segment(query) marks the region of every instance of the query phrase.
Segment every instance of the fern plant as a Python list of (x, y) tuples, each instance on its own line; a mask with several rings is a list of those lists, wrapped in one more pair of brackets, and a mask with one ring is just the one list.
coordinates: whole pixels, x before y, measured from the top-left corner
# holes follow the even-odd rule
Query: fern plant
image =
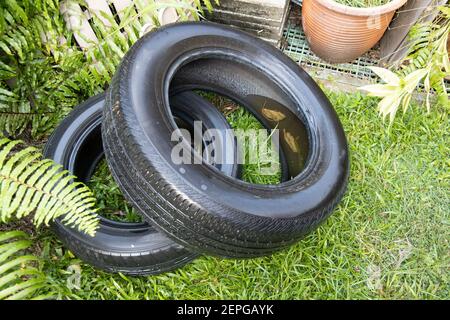
[[(21, 141), (12, 141), (4, 137), (0, 141), (0, 222), (5, 223), (14, 218), (20, 219), (33, 213), (33, 223), (38, 227), (43, 224), (47, 225), (56, 218), (60, 218), (62, 222), (94, 237), (99, 222), (95, 207), (95, 200), (90, 190), (81, 183), (74, 182), (75, 177), (71, 175), (51, 160), (41, 160), (41, 155), (35, 147), (22, 147)], [(16, 231), (0, 232), (0, 299), (17, 299), (32, 298), (37, 299), (50, 297), (57, 291), (47, 276), (36, 267), (40, 259), (23, 252), (30, 248), (31, 243), (27, 238), (26, 234)]]
[(158, 10), (165, 7), (175, 8), (180, 16), (180, 21), (187, 20), (191, 15), (195, 20), (200, 18), (204, 7), (212, 10), (211, 0), (183, 0), (149, 1), (133, 0), (134, 5), (114, 16), (109, 16), (102, 13), (92, 16), (91, 23), (97, 41), (90, 42), (89, 48), (81, 49), (76, 42), (73, 34), (78, 32), (66, 24), (68, 13), (60, 8), (66, 4), (87, 6), (83, 0), (8, 0), (0, 2), (0, 130), (12, 137), (17, 137), (25, 131), (29, 131), (32, 137), (39, 138), (47, 134), (73, 107), (88, 97), (105, 89), (123, 55), (152, 24), (157, 28), (160, 24)]
[(43, 41), (43, 34), (62, 34), (63, 19), (53, 14), (58, 6), (58, 0), (45, 0), (29, 1), (9, 0), (0, 2), (0, 130), (9, 135), (14, 136), (20, 135), (24, 130), (29, 129), (34, 137), (40, 136), (48, 132), (79, 100), (79, 91), (65, 85), (64, 81), (67, 77), (56, 68), (55, 59), (50, 53), (49, 47)]
[(40, 258), (26, 253), (32, 244), (28, 237), (25, 233), (18, 231), (11, 231), (9, 232), (0, 232), (0, 300), (5, 299), (10, 300), (25, 299), (29, 298), (34, 299), (43, 299), (52, 297), (55, 292), (45, 273), (39, 269)]
[(450, 6), (438, 7), (441, 13), (437, 21), (428, 23), (420, 23), (413, 27), (409, 34), (410, 40), (410, 45), (409, 52), (402, 67), (396, 71), (391, 71), (387, 69), (375, 67), (370, 68), (386, 83), (364, 86), (359, 89), (366, 91), (372, 96), (383, 97), (378, 106), (379, 111), (383, 117), (389, 116), (392, 123), (400, 105), (405, 113), (408, 108), (413, 94), (419, 86), (419, 84), (423, 84), (423, 88), (425, 95), (425, 102), (428, 112), (431, 107), (431, 96), (435, 93), (437, 103), (447, 108), (449, 107), (449, 100), (444, 78), (450, 75), (450, 68), (449, 55), (447, 49), (447, 43), (450, 31)]
[[(175, 8), (180, 18), (179, 21), (187, 21), (191, 17), (198, 21), (203, 13), (203, 6), (211, 11), (213, 7), (210, 0), (181, 0), (149, 1), (133, 0), (134, 6), (130, 6), (113, 16), (102, 12), (92, 15), (90, 25), (95, 33), (95, 40), (89, 39), (78, 30), (76, 26), (72, 26), (74, 34), (89, 45), (80, 51), (77, 47), (63, 48), (64, 52), (57, 54), (60, 58), (58, 62), (59, 67), (67, 73), (71, 75), (67, 81), (76, 86), (89, 78), (93, 87), (102, 87), (108, 84), (123, 56), (129, 49), (143, 34), (161, 26), (162, 22), (158, 14), (159, 10), (166, 8)], [(64, 0), (66, 20), (70, 20), (66, 15), (80, 15), (79, 20), (84, 19), (84, 14), (72, 8), (85, 2), (81, 0)], [(58, 52), (62, 47), (58, 44), (50, 48), (54, 52)], [(218, 4), (219, 0), (213, 0)]]
[(51, 220), (62, 217), (61, 221), (66, 224), (77, 228), (81, 231), (93, 236), (98, 225), (98, 219), (95, 208), (95, 199), (88, 187), (78, 182), (73, 182), (75, 177), (50, 160), (41, 160), (41, 155), (36, 148), (30, 147), (17, 150), (17, 147), (21, 145), (21, 141), (12, 141), (4, 137), (0, 142), (0, 200), (1, 204), (0, 219), (3, 223), (10, 220), (14, 216), (19, 219), (34, 213), (33, 223), (38, 227), (43, 224), (48, 225)]

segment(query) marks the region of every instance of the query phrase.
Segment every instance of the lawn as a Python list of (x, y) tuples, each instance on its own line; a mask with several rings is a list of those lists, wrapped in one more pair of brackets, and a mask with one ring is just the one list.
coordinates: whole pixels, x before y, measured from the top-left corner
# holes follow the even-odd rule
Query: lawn
[[(61, 299), (448, 299), (450, 295), (450, 169), (449, 109), (433, 106), (428, 114), (424, 105), (414, 102), (403, 116), (399, 113), (391, 127), (377, 113), (378, 99), (352, 93), (325, 91), (341, 118), (349, 142), (351, 161), (350, 181), (346, 195), (328, 220), (317, 230), (292, 247), (271, 256), (252, 260), (229, 260), (212, 257), (202, 257), (181, 269), (160, 276), (136, 277), (105, 273), (85, 264), (65, 249), (48, 228), (35, 229), (29, 218), (0, 224), (0, 231), (21, 229), (32, 235), (32, 253), (43, 258), (39, 266), (49, 278)], [(26, 144), (42, 148), (50, 132), (73, 107), (86, 98), (105, 89), (122, 56), (137, 39), (143, 29), (149, 27), (145, 19), (137, 14), (108, 30), (99, 19), (92, 21), (99, 43), (83, 51), (68, 28), (59, 9), (60, 0), (23, 0), (18, 7), (17, 1), (7, 1), (0, 5), (0, 127), (3, 135), (24, 140)], [(141, 219), (125, 201), (103, 162), (99, 166), (89, 185), (93, 190), (102, 214), (120, 220), (136, 221)], [(204, 94), (223, 111), (234, 128), (259, 128), (260, 124), (244, 110)], [(281, 175), (259, 176), (254, 166), (245, 166), (242, 179), (255, 183), (277, 183)], [(0, 269), (0, 289), (5, 278)]]
[[(404, 116), (398, 116), (391, 128), (376, 114), (376, 99), (356, 94), (326, 92), (340, 116), (347, 135), (351, 154), (351, 175), (348, 190), (343, 200), (334, 213), (319, 229), (291, 248), (268, 257), (251, 260), (228, 260), (212, 257), (202, 257), (182, 269), (159, 276), (133, 277), (104, 273), (84, 264), (69, 252), (47, 231), (42, 230), (35, 238), (46, 261), (42, 267), (55, 283), (63, 283), (73, 278), (72, 270), (81, 268), (80, 288), (65, 289), (60, 297), (76, 299), (375, 299), (447, 299), (450, 295), (449, 215), (450, 209), (448, 111), (434, 108), (429, 115), (420, 106), (413, 106)], [(111, 212), (124, 209), (123, 200), (113, 182), (109, 180), (104, 166), (100, 168), (91, 184), (102, 208)], [(227, 115), (234, 128), (252, 125), (251, 117), (239, 109)], [(257, 179), (249, 168), (245, 180)], [(125, 210), (125, 217), (133, 217), (132, 213)]]

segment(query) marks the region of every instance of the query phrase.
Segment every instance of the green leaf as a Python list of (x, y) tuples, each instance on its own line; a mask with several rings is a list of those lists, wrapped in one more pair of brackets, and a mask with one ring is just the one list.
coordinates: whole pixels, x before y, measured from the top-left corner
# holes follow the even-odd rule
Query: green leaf
[(373, 71), (376, 74), (384, 81), (389, 84), (394, 85), (399, 85), (400, 81), (400, 79), (396, 74), (391, 71), (387, 69), (378, 67), (372, 67), (374, 66), (368, 68)]
[(392, 123), (398, 108), (401, 102), (401, 97), (397, 94), (393, 94), (391, 95), (386, 97), (381, 100), (378, 105), (379, 110), (384, 119), (386, 116), (390, 115), (390, 119), (391, 123)]
[(428, 71), (427, 69), (419, 69), (406, 76), (403, 80), (405, 90), (411, 93), (418, 85), (421, 80), (427, 75)]
[(21, 218), (34, 212), (34, 221), (37, 226), (48, 223), (56, 218), (66, 216), (67, 223), (88, 234), (93, 236), (98, 225), (98, 219), (95, 208), (95, 199), (89, 189), (82, 184), (73, 182), (74, 177), (50, 160), (38, 160), (42, 155), (34, 148), (28, 147), (16, 152), (12, 151), (23, 144), (19, 141), (11, 141), (5, 138), (0, 140), (0, 219), (4, 221), (9, 220), (15, 213), (17, 217)]
[(450, 7), (448, 6), (439, 6), (439, 10), (446, 16), (450, 19)]
[(399, 89), (397, 88), (399, 87), (388, 84), (376, 84), (372, 85), (368, 85), (360, 87), (359, 90), (365, 91), (369, 93), (367, 94), (370, 96), (384, 97), (390, 95), (394, 93)]
[(11, 300), (41, 298), (39, 297), (51, 298), (54, 294), (51, 284), (45, 273), (36, 268), (35, 265), (40, 259), (25, 252), (31, 247), (31, 241), (28, 240), (28, 236), (24, 233), (19, 231), (12, 231), (10, 232), (0, 232), (0, 300), (4, 299)]

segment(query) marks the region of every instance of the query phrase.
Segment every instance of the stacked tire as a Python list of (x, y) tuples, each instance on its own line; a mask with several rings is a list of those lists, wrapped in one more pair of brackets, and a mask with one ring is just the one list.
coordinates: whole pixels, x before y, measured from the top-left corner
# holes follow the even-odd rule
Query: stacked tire
[[(105, 96), (97, 97), (76, 109), (57, 130), (47, 145), (46, 154), (72, 171), (83, 181), (88, 181), (96, 164), (104, 155), (113, 176), (126, 199), (147, 222), (139, 225), (117, 224), (102, 218), (101, 227), (93, 239), (57, 222), (53, 228), (66, 245), (81, 258), (97, 267), (110, 271), (132, 274), (156, 274), (182, 266), (200, 254), (237, 258), (247, 258), (268, 255), (293, 244), (313, 230), (329, 216), (344, 194), (349, 174), (348, 148), (344, 132), (335, 111), (317, 84), (294, 62), (275, 48), (252, 36), (221, 25), (202, 22), (169, 25), (141, 38), (124, 57)], [(211, 104), (196, 94), (194, 90), (210, 91), (230, 98), (253, 114), (267, 130), (280, 129), (282, 182), (277, 185), (257, 185), (242, 181), (236, 154), (238, 147), (235, 139), (225, 150), (235, 162), (230, 165), (211, 165), (204, 158), (201, 164), (175, 163), (171, 157), (174, 144), (172, 134), (179, 126), (179, 117), (186, 124), (200, 119), (206, 127), (225, 130), (230, 128), (223, 115)]]

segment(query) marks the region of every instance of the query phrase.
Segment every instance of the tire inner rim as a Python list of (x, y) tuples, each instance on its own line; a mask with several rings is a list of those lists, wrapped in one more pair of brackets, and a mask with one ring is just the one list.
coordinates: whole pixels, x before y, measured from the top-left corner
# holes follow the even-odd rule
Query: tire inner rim
[[(165, 79), (165, 101), (163, 111), (173, 130), (177, 129), (169, 105), (169, 93), (173, 94), (189, 90), (203, 90), (215, 93), (230, 99), (247, 110), (260, 122), (267, 128), (279, 130), (280, 146), (280, 156), (284, 155), (288, 171), (289, 178), (279, 184), (273, 185), (263, 185), (251, 184), (232, 177), (226, 177), (217, 170), (209, 166), (215, 173), (225, 179), (231, 179), (236, 183), (253, 186), (262, 189), (268, 189), (288, 187), (304, 177), (312, 170), (314, 159), (317, 153), (317, 140), (316, 135), (310, 127), (302, 110), (299, 106), (304, 102), (298, 100), (302, 97), (294, 98), (284, 86), (277, 79), (276, 75), (271, 74), (261, 66), (241, 55), (231, 50), (213, 48), (209, 49), (203, 49), (194, 50), (180, 56), (170, 67)], [(192, 64), (198, 65), (212, 61), (225, 61), (232, 66), (237, 66), (242, 69), (250, 70), (255, 73), (255, 76), (273, 85), (278, 95), (282, 96), (282, 101), (278, 101), (267, 96), (247, 94), (244, 101), (243, 96), (224, 88), (202, 84), (193, 83), (178, 85), (173, 85), (173, 80), (177, 78), (177, 73), (184, 68), (188, 68)]]

